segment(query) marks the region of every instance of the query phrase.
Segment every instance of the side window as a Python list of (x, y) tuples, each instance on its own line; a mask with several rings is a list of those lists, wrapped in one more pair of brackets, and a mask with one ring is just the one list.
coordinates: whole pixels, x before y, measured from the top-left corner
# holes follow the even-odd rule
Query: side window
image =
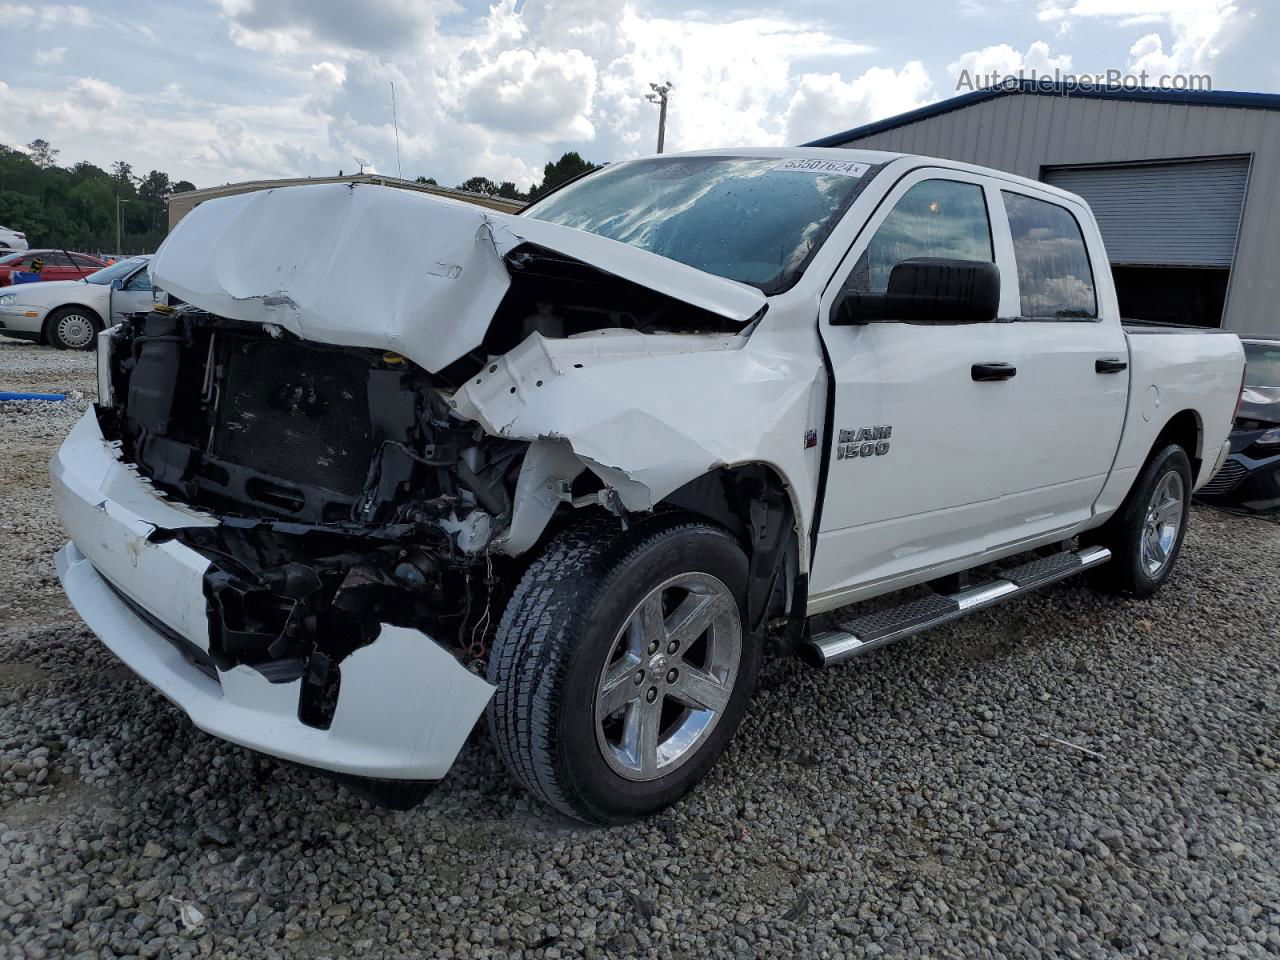
[(859, 292), (882, 293), (887, 290), (889, 275), (895, 265), (905, 260), (917, 258), (937, 258), (994, 261), (990, 225), (982, 187), (976, 184), (937, 179), (923, 181), (910, 188), (899, 200), (874, 235), (845, 284), (845, 289)]
[(1014, 249), (1020, 288), (1020, 310), (1023, 317), (1036, 319), (1093, 318), (1097, 317), (1097, 302), (1092, 271), (1080, 226), (1073, 214), (1062, 206), (1021, 194), (1003, 192)]
[(69, 256), (65, 253), (61, 251), (51, 251), (44, 256), (46, 266), (52, 266), (61, 267), (73, 265)]
[(83, 269), (94, 270), (101, 269), (101, 265), (95, 261), (88, 257), (80, 254), (71, 254), (72, 259), (79, 268)]
[(125, 285), (126, 289), (133, 291), (148, 291), (152, 290), (152, 283), (147, 269), (145, 267), (133, 274)]

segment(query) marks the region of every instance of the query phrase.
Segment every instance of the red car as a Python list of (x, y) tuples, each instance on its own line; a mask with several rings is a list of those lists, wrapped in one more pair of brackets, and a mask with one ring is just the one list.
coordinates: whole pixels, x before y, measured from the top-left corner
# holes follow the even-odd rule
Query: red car
[(30, 271), (32, 262), (38, 258), (46, 264), (41, 272), (42, 281), (69, 280), (80, 279), (108, 265), (106, 261), (86, 254), (56, 250), (42, 249), (16, 252), (0, 257), (0, 287), (11, 284), (10, 274), (13, 270)]

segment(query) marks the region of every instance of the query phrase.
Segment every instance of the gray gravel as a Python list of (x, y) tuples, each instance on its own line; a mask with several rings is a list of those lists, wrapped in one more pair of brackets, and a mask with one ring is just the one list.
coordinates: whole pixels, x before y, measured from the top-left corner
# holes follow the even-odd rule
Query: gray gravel
[[(1153, 601), (1114, 601), (1071, 583), (822, 674), (795, 663), (774, 664), (735, 743), (706, 784), (663, 818), (619, 829), (589, 829), (560, 819), (513, 789), (482, 734), (467, 747), (448, 780), (425, 805), (407, 815), (376, 811), (323, 779), (207, 737), (110, 657), (62, 600), (49, 557), (61, 539), (46, 490), (45, 460), (87, 401), (0, 407), (0, 957), (89, 956), (521, 956), (1212, 957), (1280, 954), (1280, 678), (1280, 527), (1197, 508), (1176, 579)], [(92, 391), (92, 357), (0, 341), (0, 386)]]

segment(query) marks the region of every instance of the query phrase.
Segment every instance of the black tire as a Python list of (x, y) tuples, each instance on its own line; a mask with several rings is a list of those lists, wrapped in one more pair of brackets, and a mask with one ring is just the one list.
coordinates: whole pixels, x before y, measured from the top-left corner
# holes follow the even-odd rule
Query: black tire
[[(50, 313), (45, 323), (44, 334), (46, 341), (58, 349), (68, 350), (93, 350), (96, 345), (97, 334), (104, 329), (102, 321), (94, 311), (78, 306), (65, 306), (57, 309)], [(87, 340), (68, 342), (61, 333), (61, 329), (68, 318), (79, 318), (81, 323), (87, 325), (89, 331)]]
[[(1179, 445), (1171, 444), (1158, 451), (1149, 459), (1117, 513), (1106, 524), (1082, 537), (1083, 542), (1109, 547), (1113, 557), (1093, 574), (1093, 583), (1105, 591), (1146, 598), (1156, 592), (1170, 577), (1176, 564), (1186, 532), (1193, 479), (1190, 461), (1185, 450)], [(1156, 490), (1172, 473), (1181, 484), (1181, 511), (1176, 532), (1162, 565), (1154, 574), (1149, 569), (1143, 555), (1143, 538), (1147, 531), (1148, 511)]]
[[(741, 630), (736, 676), (726, 687), (728, 701), (703, 740), (671, 772), (648, 779), (628, 779), (614, 770), (599, 737), (596, 706), (602, 672), (616, 652), (621, 632), (644, 600), (676, 576), (707, 576), (730, 591), (738, 624), (746, 623), (745, 594), (749, 563), (739, 543), (726, 531), (682, 515), (655, 515), (638, 521), (625, 533), (614, 518), (593, 519), (567, 529), (552, 540), (527, 570), (508, 603), (491, 652), (487, 679), (498, 687), (486, 713), (492, 741), (514, 778), (528, 791), (568, 816), (596, 824), (622, 823), (649, 815), (675, 802), (701, 780), (727, 745), (749, 705), (760, 664), (760, 645)], [(614, 716), (629, 719), (630, 703), (625, 712)], [(722, 593), (721, 607), (732, 602)]]

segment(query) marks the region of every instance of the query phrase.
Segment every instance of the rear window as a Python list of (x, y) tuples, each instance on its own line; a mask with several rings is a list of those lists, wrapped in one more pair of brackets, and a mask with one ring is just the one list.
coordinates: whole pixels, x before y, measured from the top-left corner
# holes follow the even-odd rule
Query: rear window
[(1259, 343), (1255, 342), (1245, 342), (1244, 346), (1246, 357), (1245, 385), (1250, 386), (1275, 388), (1280, 387), (1280, 342)]
[(1098, 315), (1093, 275), (1080, 226), (1073, 214), (1062, 206), (1024, 195), (1005, 191), (1003, 195), (1013, 242), (1020, 289), (1020, 310), (1023, 317), (1029, 319), (1061, 319), (1094, 318)]

